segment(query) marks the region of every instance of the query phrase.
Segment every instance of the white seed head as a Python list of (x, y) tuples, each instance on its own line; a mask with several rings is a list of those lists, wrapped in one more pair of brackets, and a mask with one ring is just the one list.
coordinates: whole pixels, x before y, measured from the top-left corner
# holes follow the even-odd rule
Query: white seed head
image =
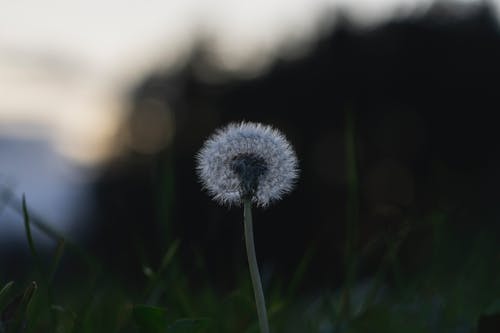
[(239, 205), (244, 198), (251, 199), (254, 204), (264, 207), (277, 200), (292, 189), (298, 175), (298, 162), (294, 150), (284, 136), (279, 131), (268, 126), (257, 123), (243, 122), (239, 123), (232, 123), (219, 130), (207, 140), (197, 156), (197, 171), (204, 188), (210, 193), (217, 202), (228, 205)]

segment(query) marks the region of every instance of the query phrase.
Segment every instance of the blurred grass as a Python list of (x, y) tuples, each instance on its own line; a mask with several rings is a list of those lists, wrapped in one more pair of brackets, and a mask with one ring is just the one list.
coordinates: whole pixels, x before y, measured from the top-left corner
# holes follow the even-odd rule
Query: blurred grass
[(346, 112), (345, 140), (346, 144), (345, 149), (345, 158), (346, 162), (345, 166), (347, 182), (347, 196), (346, 219), (345, 254), (344, 269), (345, 273), (342, 305), (340, 309), (340, 317), (346, 321), (350, 320), (352, 308), (350, 303), (351, 297), (351, 290), (353, 283), (356, 278), (356, 273), (358, 262), (358, 240), (359, 206), (359, 185), (357, 165), (357, 157), (355, 131), (355, 116), (354, 112), (351, 108), (347, 108)]
[[(302, 333), (307, 332), (357, 333), (364, 332), (498, 333), (498, 320), (500, 316), (500, 254), (497, 234), (488, 230), (475, 229), (469, 233), (459, 229), (453, 219), (444, 212), (435, 211), (431, 215), (406, 221), (392, 237), (385, 236), (386, 247), (377, 269), (367, 276), (346, 275), (348, 285), (325, 287), (316, 291), (301, 292), (304, 283), (308, 282), (308, 270), (313, 258), (319, 254), (313, 243), (303, 255), (294, 273), (286, 281), (272, 276), (266, 291), (272, 332)], [(137, 290), (130, 290), (120, 284), (98, 260), (81, 248), (65, 239), (29, 210), (28, 201), (23, 198), (17, 210), (25, 224), (27, 243), (33, 257), (31, 271), (21, 281), (0, 281), (0, 332), (64, 332), (79, 333), (102, 332), (168, 332), (241, 332), (246, 333), (259, 332), (250, 280), (246, 269), (239, 273), (235, 287), (230, 292), (220, 292), (206, 279), (194, 286), (182, 267), (178, 254), (182, 239), (169, 239), (158, 267), (143, 266), (144, 284)], [(84, 267), (84, 273), (75, 283), (59, 283), (65, 279), (58, 270), (61, 260), (65, 255)], [(31, 228), (36, 228), (54, 240), (55, 249), (48, 260), (42, 260), (31, 234)], [(398, 264), (402, 249), (413, 245), (411, 252), (422, 255), (409, 267), (401, 268)], [(411, 235), (422, 230), (429, 235), (430, 242), (415, 244), (408, 241)], [(351, 188), (350, 218), (357, 219), (357, 190)], [(210, 274), (202, 261), (196, 268), (195, 274), (202, 276)], [(355, 170), (354, 149), (352, 145), (349, 166)], [(356, 254), (360, 266), (363, 262), (363, 250)], [(341, 312), (348, 302), (348, 316)], [(354, 260), (353, 247), (347, 260)], [(17, 199), (9, 197), (9, 204), (15, 204)], [(346, 262), (346, 269), (352, 269), (353, 263)], [(353, 178), (350, 186), (358, 186)], [(353, 145), (353, 132), (349, 141)], [(201, 253), (198, 260), (204, 261)]]

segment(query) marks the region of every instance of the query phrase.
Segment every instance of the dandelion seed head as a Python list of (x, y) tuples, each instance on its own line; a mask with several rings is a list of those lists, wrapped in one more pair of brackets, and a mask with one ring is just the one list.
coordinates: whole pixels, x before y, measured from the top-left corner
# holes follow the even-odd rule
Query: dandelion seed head
[(197, 156), (197, 173), (204, 187), (218, 203), (228, 205), (240, 205), (243, 199), (249, 199), (258, 206), (264, 207), (277, 200), (292, 189), (298, 175), (298, 162), (294, 150), (284, 136), (277, 130), (270, 126), (248, 122), (232, 123), (219, 130), (207, 140)]

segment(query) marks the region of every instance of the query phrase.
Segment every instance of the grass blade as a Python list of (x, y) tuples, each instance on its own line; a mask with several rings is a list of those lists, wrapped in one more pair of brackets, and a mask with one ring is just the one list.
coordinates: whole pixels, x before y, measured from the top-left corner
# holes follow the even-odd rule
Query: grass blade
[(1, 317), (2, 321), (7, 327), (7, 332), (12, 332), (16, 333), (21, 331), (21, 328), (26, 326), (27, 322), (26, 321), (28, 310), (32, 300), (38, 288), (37, 282), (33, 281), (26, 289), (23, 294), (19, 295), (12, 301), (3, 309)]
[(14, 283), (13, 281), (9, 281), (0, 291), (0, 311), (3, 309), (4, 305), (4, 303), (6, 303), (7, 296), (8, 296), (11, 290)]
[(22, 209), (23, 215), (26, 234), (29, 247), (30, 251), (34, 258), (38, 267), (39, 268), (40, 268), (40, 264), (38, 254), (36, 250), (32, 236), (30, 224), (30, 219), (26, 203), (25, 195), (23, 193), (22, 200)]
[(52, 283), (53, 280), (58, 267), (63, 254), (65, 249), (65, 240), (61, 238), (59, 241), (57, 246), (55, 252), (52, 263), (51, 268), (49, 272), (49, 283)]

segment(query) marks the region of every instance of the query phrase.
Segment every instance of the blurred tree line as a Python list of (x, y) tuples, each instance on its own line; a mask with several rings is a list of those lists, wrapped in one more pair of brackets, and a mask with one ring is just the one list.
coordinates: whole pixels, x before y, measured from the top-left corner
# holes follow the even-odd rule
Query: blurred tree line
[[(421, 17), (397, 18), (373, 28), (355, 28), (347, 19), (341, 19), (332, 32), (322, 37), (305, 58), (278, 61), (261, 76), (242, 78), (220, 71), (207, 62), (204, 48), (200, 47), (185, 66), (172, 72), (151, 73), (130, 95), (132, 106), (125, 132), (130, 144), (128, 151), (108, 164), (95, 184), (96, 207), (93, 236), (86, 245), (116, 272), (127, 272), (123, 277), (124, 282), (133, 284), (142, 281), (142, 265), (157, 267), (166, 248), (176, 239), (180, 240), (179, 258), (194, 287), (203, 280), (208, 280), (221, 290), (230, 290), (245, 266), (241, 210), (218, 207), (202, 190), (195, 173), (194, 157), (208, 135), (227, 122), (246, 120), (271, 124), (281, 129), (293, 144), (300, 160), (300, 179), (293, 193), (273, 207), (255, 212), (257, 250), (265, 281), (275, 277), (287, 281), (305, 256), (309, 256), (307, 272), (301, 285), (303, 292), (338, 286), (343, 281), (346, 234), (346, 216), (349, 188), (346, 143), (346, 113), (353, 116), (355, 171), (358, 180), (356, 202), (358, 230), (357, 251), (368, 253), (359, 268), (360, 277), (372, 275), (388, 245), (376, 241), (398, 234), (403, 226), (410, 225), (411, 231), (401, 245), (401, 270), (410, 275), (418, 271), (432, 253), (433, 229), (426, 224), (434, 215), (445, 216), (446, 231), (454, 236), (457, 257), (466, 249), (474, 235), (499, 232), (497, 197), (500, 175), (497, 112), (500, 106), (497, 83), (500, 78), (500, 37), (498, 23), (489, 6), (480, 6), (466, 13), (455, 12), (438, 4)], [(500, 256), (499, 248), (492, 256)], [(207, 272), (200, 276), (200, 267)]]

